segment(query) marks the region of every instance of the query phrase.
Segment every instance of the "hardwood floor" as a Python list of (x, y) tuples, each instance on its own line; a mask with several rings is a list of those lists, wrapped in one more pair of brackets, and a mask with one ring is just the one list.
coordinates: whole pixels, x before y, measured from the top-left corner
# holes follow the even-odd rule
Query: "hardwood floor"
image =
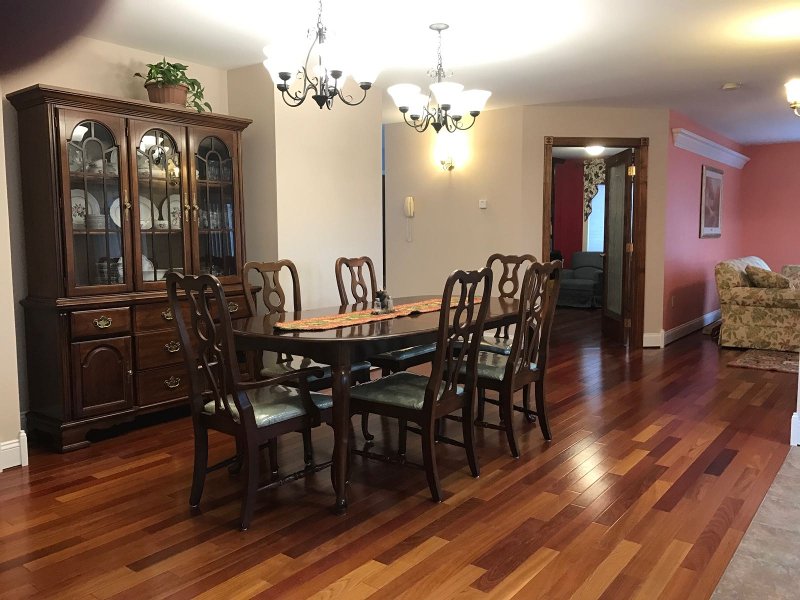
[[(423, 472), (355, 458), (352, 470), (350, 513), (340, 518), (328, 512), (334, 498), (327, 471), (263, 494), (249, 532), (236, 530), (239, 480), (221, 471), (209, 477), (200, 515), (191, 515), (188, 506), (193, 434), (187, 417), (138, 429), (64, 456), (33, 449), (29, 467), (0, 473), (0, 598), (402, 598), (641, 599), (709, 597), (787, 453), (790, 416), (795, 407), (796, 375), (726, 367), (738, 352), (718, 349), (709, 337), (696, 333), (661, 350), (625, 351), (598, 341), (598, 311), (558, 310), (547, 381), (554, 441), (549, 444), (517, 414), (521, 459), (510, 458), (503, 433), (484, 429), (478, 432), (481, 478), (471, 479), (462, 449), (441, 445), (437, 449), (446, 500), (439, 505), (431, 502)], [(303, 464), (299, 434), (282, 446), (281, 468), (288, 471)], [(371, 419), (379, 447), (396, 443), (396, 424)], [(330, 455), (332, 441), (329, 429), (314, 431), (318, 458)], [(224, 458), (231, 450), (225, 438), (211, 435), (211, 459)], [(419, 439), (409, 435), (409, 460), (420, 461)], [(457, 424), (450, 422), (448, 434), (458, 437)]]

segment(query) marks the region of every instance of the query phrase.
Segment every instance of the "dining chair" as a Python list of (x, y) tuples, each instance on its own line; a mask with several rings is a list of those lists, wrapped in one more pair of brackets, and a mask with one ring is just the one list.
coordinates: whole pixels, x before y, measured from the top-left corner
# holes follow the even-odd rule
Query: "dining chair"
[[(502, 270), (497, 282), (498, 297), (502, 299), (514, 299), (519, 295), (521, 283), (527, 266), (536, 262), (536, 258), (532, 254), (514, 255), (506, 255), (499, 253), (494, 253), (487, 260), (486, 266), (494, 271), (498, 267)], [(492, 336), (485, 336), (481, 344), (481, 351), (491, 352), (508, 355), (511, 348), (512, 339), (510, 335), (510, 325), (506, 324), (498, 327)]]
[[(243, 460), (243, 494), (239, 528), (246, 531), (252, 518), (256, 493), (280, 485), (329, 466), (330, 461), (316, 466), (306, 450), (306, 468), (283, 478), (272, 477), (270, 482), (260, 486), (260, 452), (268, 447), (274, 474), (276, 441), (279, 436), (292, 432), (302, 432), (305, 440), (311, 436), (304, 434), (324, 421), (330, 425), (332, 401), (330, 396), (308, 391), (307, 377), (319, 376), (321, 370), (317, 368), (298, 370), (261, 381), (241, 381), (230, 315), (226, 310), (213, 310), (227, 305), (223, 288), (217, 278), (210, 275), (187, 276), (171, 272), (166, 277), (168, 297), (175, 319), (190, 381), (190, 401), (194, 435), (194, 466), (189, 506), (198, 509), (207, 473)], [(236, 442), (237, 454), (212, 466), (208, 465), (208, 429), (232, 436)], [(187, 302), (189, 310), (188, 316), (182, 309)]]
[[(478, 406), (486, 402), (498, 405), (501, 424), (484, 422), (482, 406), (478, 408), (478, 418), (475, 425), (505, 431), (511, 453), (515, 458), (519, 457), (513, 426), (513, 414), (515, 410), (523, 413), (529, 422), (534, 423), (537, 418), (544, 437), (548, 441), (553, 440), (546, 410), (544, 381), (549, 343), (560, 279), (561, 261), (534, 263), (525, 271), (519, 301), (519, 307), (509, 355), (480, 350), (477, 360), (477, 370)], [(513, 402), (514, 393), (521, 389), (523, 393), (523, 406), (516, 406)], [(529, 403), (531, 385), (534, 385), (536, 410), (531, 410)], [(488, 389), (498, 392), (499, 400), (486, 398), (483, 391)], [(464, 376), (469, 378), (469, 373), (465, 371)]]
[[(269, 262), (248, 261), (243, 267), (242, 276), (243, 287), (250, 314), (277, 315), (279, 319), (288, 313), (287, 290), (282, 286), (280, 278), (281, 273), (287, 273), (291, 281), (292, 311), (297, 315), (302, 309), (302, 304), (298, 272), (294, 263), (286, 259)], [(252, 353), (248, 358), (251, 375), (268, 378), (305, 368), (317, 367), (323, 370), (320, 377), (311, 377), (307, 379), (310, 390), (317, 391), (332, 387), (330, 366), (320, 364), (306, 357), (299, 357), (283, 353), (272, 352)], [(370, 363), (362, 361), (352, 364), (353, 383), (358, 383), (369, 379)], [(257, 304), (256, 297), (261, 299), (260, 307)], [(259, 294), (257, 290), (258, 286), (262, 287)]]
[[(456, 271), (448, 277), (443, 291), (435, 355), (432, 361), (430, 376), (426, 376), (400, 371), (355, 387), (351, 391), (351, 414), (367, 412), (398, 419), (400, 426), (400, 439), (397, 462), (405, 464), (406, 432), (410, 431), (421, 434), (424, 466), (432, 498), (438, 502), (443, 499), (435, 455), (435, 441), (448, 443), (465, 448), (471, 472), (475, 478), (480, 474), (474, 443), (474, 403), (478, 349), (490, 300), (492, 273), (487, 267), (478, 271)], [(461, 416), (463, 443), (437, 434), (436, 422), (458, 410), (462, 412)], [(356, 452), (367, 457), (393, 462), (391, 458), (365, 450)], [(417, 424), (418, 428), (408, 426), (409, 421)], [(456, 299), (458, 304), (450, 306)]]
[[(335, 274), (341, 305), (358, 304), (363, 303), (366, 308), (371, 308), (378, 292), (374, 265), (371, 259), (366, 256), (355, 258), (339, 257), (335, 263)], [(384, 377), (392, 373), (405, 371), (409, 368), (427, 363), (432, 360), (436, 348), (435, 344), (425, 344), (382, 353), (369, 358), (368, 362), (372, 365), (381, 369), (381, 373)], [(361, 430), (366, 441), (371, 441), (375, 438), (369, 431), (368, 426), (369, 414), (365, 412), (362, 416)], [(348, 295), (345, 279), (345, 269), (348, 270), (350, 294)]]

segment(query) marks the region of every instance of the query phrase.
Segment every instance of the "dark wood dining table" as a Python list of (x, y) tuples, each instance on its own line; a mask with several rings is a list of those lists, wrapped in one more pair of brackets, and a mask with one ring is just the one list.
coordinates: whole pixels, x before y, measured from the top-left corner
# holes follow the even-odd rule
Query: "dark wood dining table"
[[(337, 514), (344, 514), (347, 510), (346, 484), (349, 456), (351, 364), (383, 352), (435, 342), (441, 312), (435, 311), (322, 331), (285, 331), (273, 327), (278, 320), (284, 322), (363, 310), (367, 307), (363, 304), (315, 309), (277, 315), (257, 316), (233, 321), (236, 348), (243, 351), (265, 351), (282, 352), (310, 358), (320, 363), (331, 366), (332, 379), (334, 447), (332, 461), (332, 481), (336, 496), (334, 509)], [(486, 319), (486, 329), (513, 323), (518, 309), (518, 300), (492, 297)], [(440, 297), (435, 295), (394, 298), (395, 305), (420, 301)]]

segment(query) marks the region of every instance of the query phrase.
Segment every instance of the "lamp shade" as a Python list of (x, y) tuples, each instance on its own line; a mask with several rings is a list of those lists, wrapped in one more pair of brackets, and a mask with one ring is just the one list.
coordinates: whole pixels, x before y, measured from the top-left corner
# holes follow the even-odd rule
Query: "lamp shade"
[(454, 82), (443, 81), (431, 84), (430, 88), (434, 95), (437, 101), (440, 105), (444, 104), (451, 105), (455, 102), (457, 102), (464, 86)]
[(418, 93), (415, 97), (411, 99), (411, 103), (409, 106), (409, 114), (413, 116), (424, 116), (426, 113), (426, 108), (428, 104), (429, 98), (426, 94), (422, 93)]
[(800, 80), (798, 77), (787, 82), (785, 85), (787, 100), (790, 104), (796, 103), (800, 103)]
[(275, 61), (266, 58), (263, 62), (264, 66), (269, 73), (272, 80), (275, 84), (283, 83), (278, 74), (282, 72), (287, 72), (290, 76), (285, 84), (290, 85), (296, 74), (295, 69), (292, 68), (286, 65), (281, 65)]
[(410, 108), (420, 93), (421, 88), (419, 86), (412, 84), (396, 84), (388, 88), (387, 91), (392, 98), (398, 108)]
[(463, 91), (461, 102), (463, 102), (467, 112), (479, 112), (483, 110), (488, 99), (491, 95), (491, 91), (476, 89)]

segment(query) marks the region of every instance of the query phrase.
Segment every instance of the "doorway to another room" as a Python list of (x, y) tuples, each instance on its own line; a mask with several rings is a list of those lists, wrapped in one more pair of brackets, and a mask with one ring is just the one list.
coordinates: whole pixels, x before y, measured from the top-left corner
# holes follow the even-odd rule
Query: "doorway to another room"
[(607, 343), (633, 348), (642, 348), (644, 280), (644, 247), (646, 198), (647, 138), (545, 138), (544, 216), (542, 257), (562, 260), (564, 264), (556, 318), (562, 322), (575, 323), (576, 332), (590, 344)]

